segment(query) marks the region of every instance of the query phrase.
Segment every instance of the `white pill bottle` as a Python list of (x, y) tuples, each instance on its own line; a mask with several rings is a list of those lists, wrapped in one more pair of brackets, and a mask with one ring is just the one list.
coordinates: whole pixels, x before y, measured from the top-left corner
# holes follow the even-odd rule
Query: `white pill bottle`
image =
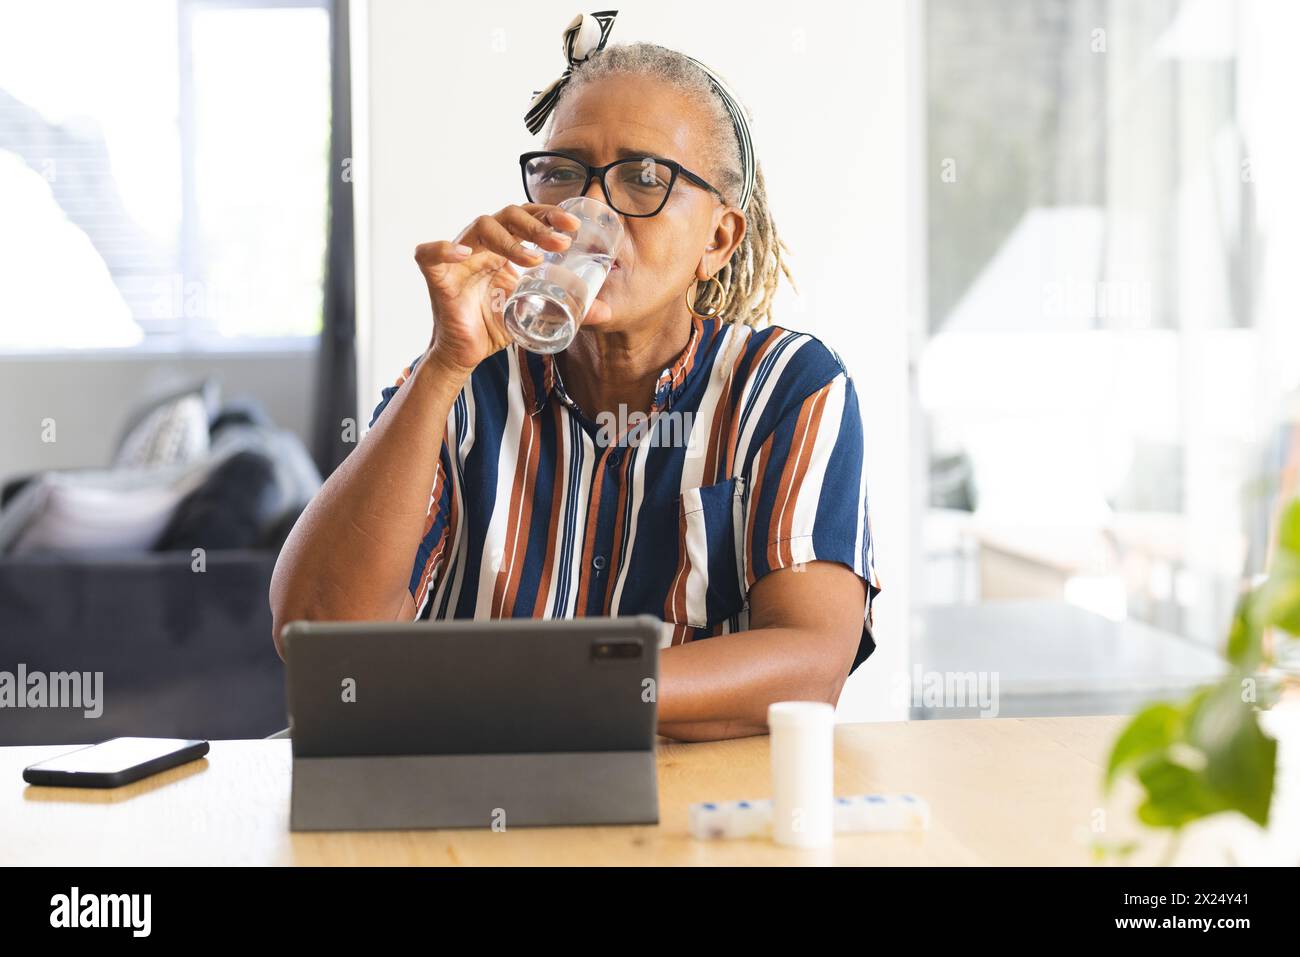
[(831, 843), (833, 837), (834, 785), (834, 707), (824, 702), (788, 701), (770, 704), (768, 711), (770, 738), (773, 806), (772, 831), (775, 843), (804, 848), (823, 847)]

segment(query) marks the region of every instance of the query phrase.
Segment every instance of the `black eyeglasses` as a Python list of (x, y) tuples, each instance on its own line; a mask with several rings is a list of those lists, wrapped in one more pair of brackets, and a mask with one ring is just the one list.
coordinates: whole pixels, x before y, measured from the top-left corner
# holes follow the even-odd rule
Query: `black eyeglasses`
[(591, 167), (576, 157), (557, 151), (535, 151), (522, 154), (520, 160), (525, 192), (530, 202), (552, 205), (586, 193), (593, 178), (599, 178), (608, 205), (620, 214), (631, 217), (655, 216), (664, 206), (679, 176), (725, 201), (720, 191), (699, 176), (674, 161), (652, 157), (639, 157), (619, 160), (602, 167)]

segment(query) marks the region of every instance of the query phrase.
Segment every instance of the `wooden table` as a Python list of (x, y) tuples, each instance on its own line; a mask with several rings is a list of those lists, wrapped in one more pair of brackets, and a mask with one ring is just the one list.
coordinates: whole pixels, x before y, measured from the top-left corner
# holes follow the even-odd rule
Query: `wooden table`
[(958, 720), (842, 725), (836, 730), (836, 793), (912, 792), (930, 802), (933, 823), (926, 832), (842, 835), (826, 850), (798, 852), (764, 840), (696, 841), (687, 832), (689, 804), (700, 801), (766, 797), (770, 792), (767, 737), (699, 744), (661, 743), (658, 760), (662, 820), (658, 826), (383, 832), (291, 833), (288, 829), (290, 756), (289, 741), (215, 741), (207, 758), (121, 789), (104, 791), (26, 786), (21, 780), (21, 769), (68, 747), (0, 747), (0, 865), (224, 864), (339, 865), (409, 864), (720, 865), (835, 864), (871, 865), (1088, 864), (1090, 831), (1099, 802), (1102, 760), (1123, 719), (1114, 717)]

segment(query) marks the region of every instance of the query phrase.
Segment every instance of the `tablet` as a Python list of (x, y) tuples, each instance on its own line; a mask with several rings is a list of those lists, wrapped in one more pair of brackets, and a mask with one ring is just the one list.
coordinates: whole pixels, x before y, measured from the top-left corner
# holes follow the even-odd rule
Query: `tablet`
[(291, 826), (293, 830), (525, 826), (568, 824), (654, 823), (659, 818), (654, 755), (657, 715), (658, 650), (663, 623), (649, 615), (623, 618), (523, 619), (397, 623), (291, 623), (283, 632), (293, 764)]

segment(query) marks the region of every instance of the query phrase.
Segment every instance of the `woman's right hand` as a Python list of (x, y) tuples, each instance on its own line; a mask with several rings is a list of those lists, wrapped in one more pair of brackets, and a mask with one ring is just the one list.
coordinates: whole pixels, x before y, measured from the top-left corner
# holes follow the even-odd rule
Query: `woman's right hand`
[(503, 324), (503, 307), (520, 279), (513, 265), (530, 268), (544, 261), (540, 252), (523, 247), (525, 240), (536, 244), (544, 250), (558, 252), (567, 249), (572, 239), (558, 230), (576, 231), (580, 224), (579, 218), (555, 206), (539, 204), (509, 205), (495, 214), (479, 216), (452, 241), (425, 242), (416, 248), (415, 259), (425, 277), (431, 300), (433, 316), (433, 332), (430, 348), (431, 357), (448, 369), (466, 376), (484, 359), (508, 345), (510, 337)]

